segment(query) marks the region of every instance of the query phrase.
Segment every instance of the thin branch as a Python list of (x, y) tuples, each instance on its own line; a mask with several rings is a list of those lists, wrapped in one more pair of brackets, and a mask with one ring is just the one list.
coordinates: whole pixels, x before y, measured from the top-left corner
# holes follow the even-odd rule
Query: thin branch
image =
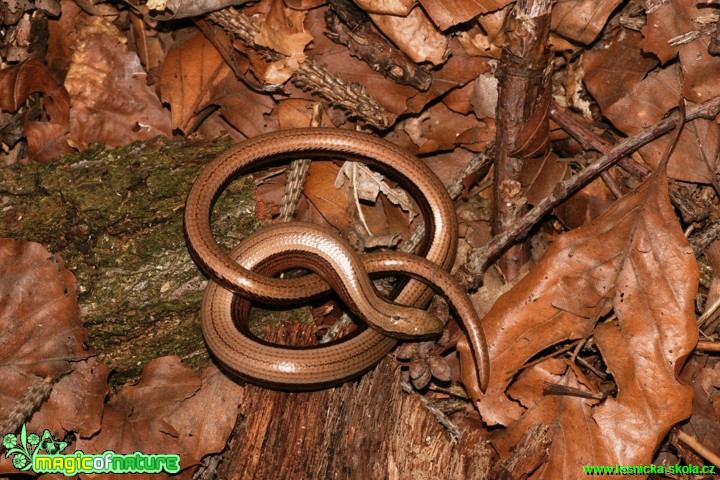
[[(482, 282), (482, 278), (488, 265), (512, 244), (523, 238), (540, 219), (570, 196), (624, 157), (675, 128), (679, 121), (678, 115), (676, 114), (664, 119), (639, 133), (620, 142), (594, 163), (572, 177), (559, 183), (552, 194), (541, 201), (521, 219), (500, 235), (495, 236), (485, 247), (471, 251), (468, 256), (468, 261), (456, 274), (463, 285), (470, 289), (476, 289)], [(690, 121), (700, 118), (713, 118), (720, 113), (720, 96), (687, 110), (685, 120)]]

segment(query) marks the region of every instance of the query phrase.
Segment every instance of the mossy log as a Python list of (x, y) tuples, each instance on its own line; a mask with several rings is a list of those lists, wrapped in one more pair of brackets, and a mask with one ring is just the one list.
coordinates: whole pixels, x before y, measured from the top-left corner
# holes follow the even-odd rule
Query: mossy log
[[(160, 356), (172, 354), (180, 355), (188, 364), (198, 366), (208, 361), (198, 322), (199, 304), (207, 281), (189, 257), (184, 238), (182, 215), (187, 192), (201, 168), (231, 143), (225, 139), (208, 144), (160, 140), (150, 144), (138, 143), (112, 150), (95, 147), (77, 155), (64, 157), (47, 163), (4, 167), (0, 176), (0, 203), (2, 210), (0, 236), (38, 242), (64, 259), (66, 266), (77, 277), (81, 292), (79, 300), (83, 322), (89, 332), (90, 341), (102, 361), (115, 370), (114, 384), (135, 378), (149, 361)], [(220, 200), (218, 207), (223, 213), (215, 224), (219, 239), (230, 247), (256, 227), (252, 181), (240, 178)]]

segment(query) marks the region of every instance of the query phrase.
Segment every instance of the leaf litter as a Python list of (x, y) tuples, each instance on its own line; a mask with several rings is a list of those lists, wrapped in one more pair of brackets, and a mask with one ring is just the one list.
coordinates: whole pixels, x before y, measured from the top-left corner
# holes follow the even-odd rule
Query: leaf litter
[[(326, 33), (326, 17), (336, 13), (321, 2), (263, 1), (231, 11), (215, 12), (201, 22), (171, 24), (149, 14), (148, 8), (129, 9), (115, 1), (91, 6), (64, 0), (47, 9), (47, 56), (33, 55), (23, 29), (39, 21), (4, 19), (17, 43), (0, 48), (2, 58), (21, 58), (0, 71), (4, 163), (50, 160), (100, 141), (109, 146), (174, 134), (215, 136), (223, 132), (238, 140), (276, 129), (311, 126), (314, 105), (321, 104), (318, 125), (354, 128), (364, 123), (426, 161), (448, 183), (464, 181), (459, 200), (461, 264), (464, 255), (488, 241), (492, 177), (486, 170), (458, 180), (457, 173), (478, 152), (491, 152), (496, 126), (497, 85), (492, 75), (513, 34), (503, 29), (514, 5), (506, 1), (356, 2), (374, 32), (387, 38), (388, 44), (430, 74), (432, 82), (424, 89), (393, 82)], [(488, 434), (501, 466), (520, 451), (530, 431), (548, 442), (546, 456), (527, 472), (534, 478), (568, 478), (586, 464), (646, 464), (662, 458), (681, 461), (668, 441), (668, 432), (682, 428), (718, 454), (720, 409), (717, 354), (693, 352), (699, 336), (694, 317), (711, 297), (707, 283), (699, 285), (694, 253), (668, 197), (668, 185), (710, 212), (690, 227), (706, 237), (717, 217), (717, 162), (720, 140), (717, 120), (704, 117), (686, 125), (668, 165), (642, 182), (616, 166), (608, 171), (614, 190), (596, 179), (553, 212), (562, 223), (544, 220), (528, 241), (537, 250), (525, 276), (506, 284), (491, 271), (476, 298), (491, 352), (491, 384), (483, 393), (463, 373), (447, 339), (405, 351), (421, 386), (463, 385), (472, 402), (453, 418), (467, 417), (492, 430)], [(6, 386), (0, 408), (6, 415), (35, 386), (47, 381), (53, 387), (27, 425), (47, 427), (58, 437), (74, 432), (78, 448), (152, 451), (161, 444), (182, 455), (183, 468), (197, 465), (205, 454), (223, 449), (243, 390), (212, 369), (196, 375), (170, 356), (148, 364), (140, 382), (107, 394), (108, 369), (95, 360), (78, 319), (75, 281), (59, 260), (33, 244), (6, 240), (0, 248), (0, 275)], [(698, 105), (718, 95), (717, 73), (720, 57), (712, 54), (712, 27), (718, 12), (695, 2), (667, 2), (643, 6), (636, 1), (559, 1), (553, 10), (549, 38), (556, 68), (552, 99), (571, 113), (587, 134), (612, 142), (640, 133), (665, 118), (681, 99)], [(355, 234), (355, 246), (404, 246), (420, 226), (411, 201), (384, 176), (331, 162), (313, 162), (294, 218), (332, 225)], [(514, 188), (516, 205), (533, 205), (554, 194), (555, 185), (593, 162), (598, 153), (558, 129), (545, 129), (548, 102), (522, 128), (519, 154), (533, 156)], [(277, 170), (257, 188), (257, 215), (268, 220), (277, 217), (287, 176)], [(639, 150), (643, 163), (657, 170), (672, 139), (661, 136)], [(197, 16), (197, 6), (174, 1), (162, 15)], [(201, 409), (211, 404), (217, 423), (189, 425), (186, 418), (209, 415)], [(717, 314), (702, 331), (705, 339), (717, 338)], [(463, 340), (459, 340), (460, 364), (472, 363)], [(250, 30), (246, 36), (228, 33), (227, 22)], [(451, 338), (461, 337), (457, 325), (450, 321)], [(40, 295), (33, 289), (41, 283), (49, 291)], [(31, 1), (17, 10), (36, 11)]]

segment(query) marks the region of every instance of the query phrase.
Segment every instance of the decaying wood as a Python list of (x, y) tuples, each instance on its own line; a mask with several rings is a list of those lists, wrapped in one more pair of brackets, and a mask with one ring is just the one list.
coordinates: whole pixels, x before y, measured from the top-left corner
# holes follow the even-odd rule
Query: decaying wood
[[(401, 390), (399, 367), (388, 358), (358, 381), (348, 382), (338, 387), (314, 392), (289, 393), (248, 386), (244, 394), (245, 402), (240, 408), (241, 414), (223, 463), (218, 470), (218, 478), (231, 479), (299, 478), (306, 479), (409, 479), (413, 478), (472, 479), (487, 478), (492, 459), (491, 450), (485, 443), (482, 430), (475, 427), (467, 428), (459, 440), (454, 440), (424, 405), (418, 394), (408, 395)], [(283, 340), (294, 344), (313, 335), (313, 326), (295, 324), (289, 327)]]
[(330, 0), (329, 4), (331, 8), (326, 16), (326, 24), (331, 33), (327, 35), (336, 42), (347, 46), (351, 54), (365, 61), (372, 69), (381, 73), (399, 83), (410, 85), (420, 90), (427, 90), (432, 82), (432, 76), (429, 72), (415, 64), (409, 57), (370, 27), (370, 21), (366, 14), (351, 1), (345, 0)]

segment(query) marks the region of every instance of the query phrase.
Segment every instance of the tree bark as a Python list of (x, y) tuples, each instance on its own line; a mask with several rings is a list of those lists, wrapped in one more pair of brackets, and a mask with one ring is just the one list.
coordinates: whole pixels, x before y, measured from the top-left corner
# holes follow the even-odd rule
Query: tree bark
[[(460, 439), (454, 439), (431, 412), (441, 410), (443, 402), (430, 403), (418, 393), (408, 394), (402, 391), (400, 368), (387, 357), (380, 365), (357, 381), (348, 382), (338, 387), (312, 392), (294, 393), (270, 390), (250, 385), (246, 390), (240, 416), (224, 460), (218, 471), (218, 479), (264, 480), (270, 478), (332, 479), (394, 479), (439, 478), (446, 480), (468, 480), (488, 478), (492, 458), (491, 449), (484, 441), (485, 431), (473, 425), (463, 429)], [(284, 342), (296, 344), (313, 336), (313, 326), (294, 324), (285, 330)]]
[[(506, 29), (507, 45), (503, 50), (498, 69), (499, 84), (497, 114), (495, 169), (494, 174), (493, 233), (498, 236), (512, 227), (528, 210), (522, 191), (520, 175), (524, 162), (531, 157), (542, 157), (548, 149), (548, 135), (549, 127), (547, 111), (550, 101), (549, 38), (551, 2), (546, 0), (521, 0), (510, 13), (511, 18)], [(529, 257), (527, 249), (522, 243), (508, 249), (500, 260), (500, 268), (508, 279), (514, 279)]]

